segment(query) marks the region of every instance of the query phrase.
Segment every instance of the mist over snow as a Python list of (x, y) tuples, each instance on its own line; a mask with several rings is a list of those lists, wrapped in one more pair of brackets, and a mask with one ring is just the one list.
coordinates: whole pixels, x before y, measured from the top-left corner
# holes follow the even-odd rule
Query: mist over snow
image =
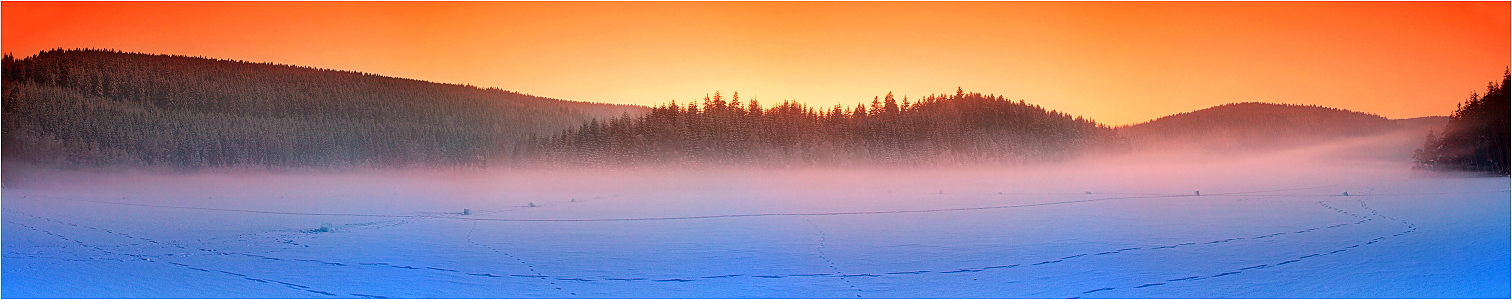
[[(1331, 298), (1504, 298), (1509, 295), (1508, 178), (1430, 176), (1409, 171), (1410, 164), (1378, 147), (1392, 137), (1371, 137), (1245, 156), (1158, 152), (1086, 157), (1080, 160), (1002, 168), (800, 168), (778, 169), (705, 168), (388, 170), (360, 172), (206, 172), (183, 174), (124, 171), (16, 170), (4, 191), (4, 298), (147, 297), (358, 298), (362, 297), (525, 298), (1068, 298)], [(1358, 149), (1380, 149), (1382, 160)]]
[(677, 3), (64, 3), (5, 1), (5, 52), (0, 59), (0, 298), (1495, 298), (1512, 299), (1512, 204), (1507, 3)]

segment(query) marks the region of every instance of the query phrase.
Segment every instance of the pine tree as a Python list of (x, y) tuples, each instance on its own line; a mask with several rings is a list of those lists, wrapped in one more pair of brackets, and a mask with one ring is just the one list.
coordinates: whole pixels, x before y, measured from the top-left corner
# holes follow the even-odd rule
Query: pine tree
[(1441, 136), (1436, 138), (1430, 134), (1425, 140), (1424, 147), (1413, 153), (1417, 167), (1433, 170), (1445, 170), (1486, 172), (1506, 176), (1509, 172), (1509, 126), (1509, 94), (1508, 89), (1512, 84), (1512, 75), (1505, 69), (1503, 81), (1488, 83), (1486, 94), (1473, 93), (1452, 115)]

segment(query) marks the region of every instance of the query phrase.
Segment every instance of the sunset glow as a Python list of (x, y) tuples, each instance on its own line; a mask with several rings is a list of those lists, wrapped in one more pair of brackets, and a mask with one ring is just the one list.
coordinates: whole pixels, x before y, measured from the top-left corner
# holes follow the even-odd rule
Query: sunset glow
[(1472, 92), (1484, 91), (1487, 81), (1499, 77), (1509, 62), (1509, 2), (1177, 2), (1018, 2), (717, 2), (567, 2), (272, 2), (4, 2), (3, 7), (3, 51), (22, 58), (51, 48), (104, 48), (143, 53), (188, 55), (358, 71), (398, 77), (491, 87), (568, 100), (650, 105), (703, 98), (706, 93), (735, 91), (768, 105), (788, 99), (819, 106), (852, 105), (889, 92), (912, 97), (963, 90), (1007, 96), (1119, 126), (1226, 103), (1251, 101), (1322, 105), (1401, 118), (1448, 114)]

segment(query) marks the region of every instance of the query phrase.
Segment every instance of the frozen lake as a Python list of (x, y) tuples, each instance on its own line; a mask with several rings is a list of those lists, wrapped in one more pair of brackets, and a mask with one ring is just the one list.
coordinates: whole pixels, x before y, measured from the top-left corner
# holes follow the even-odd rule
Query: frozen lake
[(458, 172), (343, 174), (240, 174), (178, 175), (46, 173), (3, 191), (3, 297), (14, 298), (748, 298), (1509, 298), (1509, 179), (1414, 177), (1401, 166), (1321, 167), (1213, 163), (1199, 166), (943, 171), (692, 171)]

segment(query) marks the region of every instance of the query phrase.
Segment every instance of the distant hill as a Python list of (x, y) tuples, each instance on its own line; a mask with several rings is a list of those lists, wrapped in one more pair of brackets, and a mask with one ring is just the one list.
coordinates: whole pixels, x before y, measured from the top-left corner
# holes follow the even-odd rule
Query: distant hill
[(644, 114), (647, 107), (566, 101), (489, 88), (437, 83), (337, 70), (181, 56), (128, 53), (104, 50), (50, 50), (19, 60), (6, 54), (3, 64), (3, 153), (4, 159), (46, 165), (75, 166), (159, 166), (186, 168), (245, 166), (290, 167), (445, 165), (479, 165), (497, 161), (533, 134), (552, 134), (592, 119)]
[(1158, 149), (1190, 148), (1226, 152), (1262, 151), (1283, 149), (1316, 144), (1350, 138), (1370, 136), (1394, 132), (1404, 129), (1417, 128), (1423, 130), (1416, 135), (1424, 135), (1429, 128), (1441, 125), (1448, 120), (1443, 117), (1432, 117), (1398, 120), (1392, 120), (1373, 114), (1316, 106), (1248, 102), (1221, 105), (1196, 111), (1172, 115), (1139, 124), (1117, 128), (1119, 133), (1129, 139), (1135, 148)]
[(1395, 119), (1393, 120), (1401, 130), (1410, 130), (1420, 132), (1425, 135), (1429, 130), (1437, 132), (1441, 130), (1451, 119), (1451, 117), (1445, 116), (1429, 116), (1427, 117), (1422, 117), (1403, 119)]

